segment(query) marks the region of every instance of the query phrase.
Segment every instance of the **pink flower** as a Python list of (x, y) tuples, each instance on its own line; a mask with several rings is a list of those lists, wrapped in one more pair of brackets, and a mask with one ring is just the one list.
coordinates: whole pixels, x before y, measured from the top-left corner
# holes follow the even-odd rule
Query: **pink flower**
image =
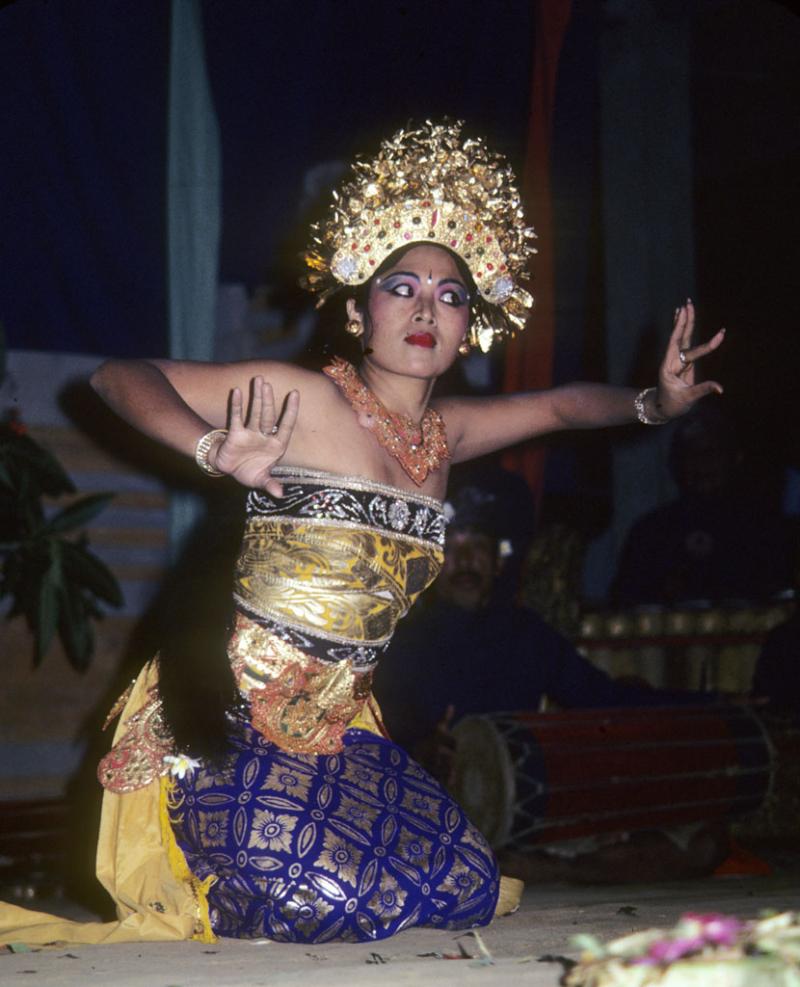
[(743, 928), (743, 923), (736, 918), (715, 913), (707, 914), (688, 913), (683, 916), (682, 921), (687, 922), (696, 922), (701, 928), (701, 934), (706, 944), (731, 946), (735, 944), (738, 936)]
[(701, 950), (704, 944), (703, 938), (699, 936), (682, 938), (658, 940), (650, 945), (646, 956), (639, 961), (646, 964), (659, 964), (670, 963), (691, 953)]
[(646, 965), (668, 964), (693, 953), (701, 952), (705, 947), (728, 946), (735, 945), (739, 934), (745, 925), (736, 918), (714, 913), (708, 914), (686, 913), (681, 919), (674, 931), (673, 936), (651, 942), (645, 955), (633, 961), (637, 965)]
[(651, 944), (646, 957), (656, 963), (672, 963), (676, 960), (702, 949), (705, 943), (701, 936), (690, 936), (684, 939), (661, 939)]

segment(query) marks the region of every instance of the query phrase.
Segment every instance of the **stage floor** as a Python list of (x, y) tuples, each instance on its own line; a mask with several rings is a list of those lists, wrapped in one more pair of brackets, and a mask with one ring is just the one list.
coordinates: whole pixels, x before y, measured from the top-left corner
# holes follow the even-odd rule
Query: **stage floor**
[[(765, 909), (783, 910), (800, 908), (800, 854), (783, 858), (771, 877), (729, 877), (660, 884), (583, 887), (552, 884), (526, 888), (520, 911), (480, 931), (480, 939), (494, 962), (481, 961), (481, 946), (471, 934), (414, 929), (377, 944), (304, 946), (224, 940), (212, 945), (185, 943), (63, 947), (0, 955), (0, 985), (34, 984), (38, 987), (204, 987), (255, 987), (266, 984), (343, 987), (434, 984), (438, 987), (505, 984), (532, 987), (557, 987), (562, 970), (558, 962), (542, 962), (543, 956), (576, 955), (569, 938), (577, 932), (590, 932), (607, 939), (651, 926), (671, 926), (684, 911), (722, 912), (750, 919)], [(45, 902), (34, 906), (77, 918), (91, 918), (66, 902)], [(475, 958), (449, 959), (462, 951)]]

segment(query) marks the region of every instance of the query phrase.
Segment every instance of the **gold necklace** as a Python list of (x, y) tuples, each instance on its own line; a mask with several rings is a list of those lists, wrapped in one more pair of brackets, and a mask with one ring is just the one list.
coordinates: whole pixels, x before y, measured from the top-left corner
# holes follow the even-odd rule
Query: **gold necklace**
[(334, 357), (333, 363), (322, 370), (335, 382), (356, 412), (364, 414), (376, 439), (400, 464), (403, 469), (418, 486), (423, 484), (430, 471), (436, 470), (449, 456), (444, 422), (440, 414), (431, 408), (427, 407), (419, 426), (408, 416), (390, 412), (365, 384), (352, 364), (338, 357)]

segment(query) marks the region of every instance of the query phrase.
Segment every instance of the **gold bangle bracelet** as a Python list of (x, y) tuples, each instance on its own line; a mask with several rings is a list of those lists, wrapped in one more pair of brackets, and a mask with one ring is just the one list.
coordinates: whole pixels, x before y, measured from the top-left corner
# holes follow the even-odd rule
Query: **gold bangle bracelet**
[(228, 434), (228, 429), (214, 429), (201, 437), (198, 441), (195, 448), (195, 460), (199, 468), (208, 475), (214, 477), (219, 477), (225, 475), (223, 472), (216, 469), (209, 463), (208, 456), (212, 446), (216, 444), (218, 440), (223, 441)]

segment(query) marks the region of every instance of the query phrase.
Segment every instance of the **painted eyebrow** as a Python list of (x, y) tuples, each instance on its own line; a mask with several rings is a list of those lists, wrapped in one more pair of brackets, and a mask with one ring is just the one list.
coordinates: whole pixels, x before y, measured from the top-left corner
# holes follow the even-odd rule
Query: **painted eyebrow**
[(419, 276), (413, 272), (409, 271), (404, 271), (394, 271), (388, 272), (385, 276), (384, 280), (388, 279), (388, 278), (400, 276), (413, 278), (415, 280), (419, 283), (421, 283), (421, 280)]
[[(416, 273), (409, 271), (392, 271), (385, 275), (384, 280), (388, 280), (388, 278), (400, 276), (408, 277), (412, 278), (421, 284), (422, 280)], [(457, 278), (448, 277), (438, 281), (436, 286), (441, 286), (447, 284), (453, 284), (463, 288), (466, 292), (468, 290), (465, 284)]]

